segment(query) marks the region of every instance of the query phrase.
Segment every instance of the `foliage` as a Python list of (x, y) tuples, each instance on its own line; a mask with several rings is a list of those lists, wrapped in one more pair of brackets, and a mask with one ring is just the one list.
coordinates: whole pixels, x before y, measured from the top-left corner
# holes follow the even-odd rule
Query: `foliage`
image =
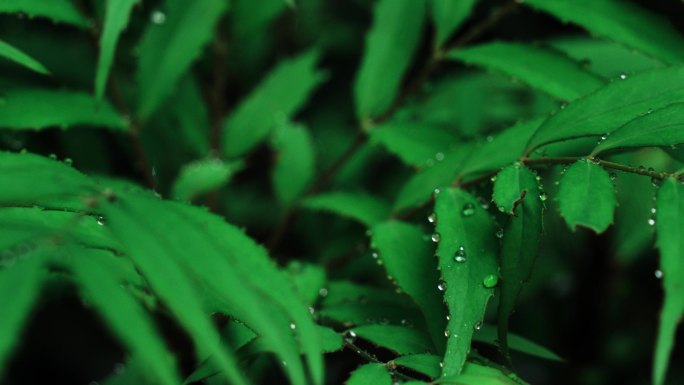
[[(604, 384), (614, 377), (621, 383), (648, 383), (634, 374), (651, 369), (652, 384), (680, 383), (684, 377), (676, 334), (684, 313), (684, 153), (684, 37), (665, 18), (684, 8), (679, 1), (647, 8), (632, 1), (600, 0), (564, 1), (391, 0), (334, 2), (319, 0), (50, 0), (7, 0), (0, 3), (0, 383), (32, 383), (24, 362), (46, 365), (36, 353), (35, 332), (76, 311), (80, 315), (68, 339), (79, 341), (78, 328), (96, 327), (106, 341), (90, 359), (93, 366), (78, 362), (78, 344), (59, 362), (77, 362), (78, 373), (52, 374), (55, 382), (99, 381), (105, 384), (277, 383), (308, 384)], [(654, 283), (645, 283), (637, 271), (655, 270), (654, 246), (660, 259), (655, 275), (662, 287), (662, 310), (657, 314)], [(568, 308), (567, 287), (592, 306), (577, 313)], [(45, 313), (52, 303), (66, 303), (77, 297), (77, 307)], [(532, 340), (547, 341), (559, 355)], [(580, 326), (569, 331), (563, 317)]]

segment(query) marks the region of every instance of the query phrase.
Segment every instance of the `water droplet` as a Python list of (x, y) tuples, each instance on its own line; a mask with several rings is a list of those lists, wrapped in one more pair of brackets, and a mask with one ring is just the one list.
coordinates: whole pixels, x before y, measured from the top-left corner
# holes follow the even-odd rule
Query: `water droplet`
[(441, 161), (444, 160), (445, 156), (444, 153), (440, 152), (439, 152), (435, 154), (435, 158), (437, 161)]
[(656, 222), (657, 221), (653, 218), (649, 218), (647, 222), (649, 226), (655, 226)]
[(379, 258), (379, 254), (376, 252), (372, 252), (371, 256), (372, 256), (373, 259), (377, 259)]
[(463, 263), (466, 262), (467, 259), (465, 250), (464, 246), (460, 246), (457, 250), (454, 256), (454, 260), (459, 263)]
[(663, 275), (663, 272), (660, 270), (655, 270), (654, 274), (657, 279), (662, 279)]
[(624, 73), (621, 73), (619, 76), (620, 79), (623, 80), (627, 79), (628, 77), (628, 75)]
[(539, 195), (539, 199), (543, 202), (547, 200), (548, 198), (548, 196), (544, 193), (543, 193)]
[(441, 192), (440, 188), (435, 188), (433, 192), (434, 195), (436, 196), (440, 194)]
[(482, 327), (482, 323), (481, 321), (477, 321), (474, 325), (474, 329), (476, 330), (480, 330)]
[(160, 25), (164, 24), (166, 20), (166, 15), (162, 12), (158, 10), (154, 10), (156, 11), (153, 11), (150, 17), (150, 20), (153, 24)]
[(655, 207), (654, 207), (650, 209), (651, 214), (655, 214), (657, 210), (656, 209)]
[(445, 329), (444, 334), (444, 336), (448, 338), (450, 334), (448, 329)]
[(494, 141), (494, 137), (491, 135), (489, 135), (485, 138), (486, 142), (490, 143)]
[(485, 287), (490, 288), (491, 288), (495, 287), (498, 283), (498, 278), (496, 275), (490, 274), (483, 279), (483, 283)]
[(610, 175), (611, 180), (615, 181), (617, 178), (617, 174), (615, 172), (611, 172)]
[(319, 289), (319, 296), (324, 297), (326, 297), (328, 294), (328, 289), (326, 288), (323, 288)]
[(504, 234), (504, 230), (501, 228), (500, 228), (496, 231), (495, 236), (500, 239), (503, 238)]
[(103, 226), (105, 225), (105, 221), (104, 217), (100, 216), (98, 216), (97, 219), (97, 223), (98, 225)]
[(311, 306), (309, 306), (308, 309), (310, 314), (313, 315), (315, 312), (315, 308)]
[(57, 158), (56, 154), (52, 153), (50, 155), (49, 153), (49, 158), (53, 160), (56, 160)]
[(296, 328), (296, 324), (292, 323), (290, 323), (289, 326), (291, 330), (295, 330)]
[(444, 362), (440, 362), (439, 365), (440, 368), (444, 368)]
[(433, 235), (432, 233), (431, 239), (434, 243), (438, 243), (440, 241), (440, 237), (441, 238), (439, 233), (434, 233)]
[(64, 163), (70, 166), (74, 165), (73, 164), (73, 160), (70, 158), (65, 158), (64, 161)]
[(491, 183), (492, 182), (495, 182), (496, 180), (496, 176), (494, 176), (490, 178)]
[(465, 217), (469, 217), (475, 214), (475, 206), (471, 203), (467, 203), (463, 206), (462, 211), (462, 215)]
[(431, 213), (427, 218), (428, 222), (433, 224), (436, 223), (437, 217), (435, 213)]
[(439, 283), (437, 287), (439, 291), (445, 291), (446, 289), (446, 283), (442, 281), (442, 282)]

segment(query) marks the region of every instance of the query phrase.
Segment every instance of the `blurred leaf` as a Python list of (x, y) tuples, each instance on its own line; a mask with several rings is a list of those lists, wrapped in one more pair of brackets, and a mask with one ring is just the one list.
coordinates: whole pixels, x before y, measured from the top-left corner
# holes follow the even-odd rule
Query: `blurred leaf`
[(392, 360), (396, 365), (405, 367), (433, 378), (438, 378), (441, 373), (441, 357), (436, 355), (424, 354), (417, 354), (413, 355), (402, 356)]
[(439, 276), (436, 270), (437, 264), (432, 245), (424, 239), (424, 233), (420, 228), (414, 225), (397, 221), (390, 221), (377, 224), (372, 228), (372, 244), (379, 251), (378, 260), (382, 261), (387, 273), (395, 280), (398, 287), (412, 297), (422, 310), (427, 324), (435, 345), (441, 352), (443, 345), (443, 332), (445, 325), (445, 316), (443, 304), (438, 292), (434, 289), (434, 285), (438, 282)]
[(387, 218), (389, 214), (390, 210), (389, 204), (380, 198), (365, 193), (357, 192), (328, 192), (308, 198), (302, 201), (302, 206), (307, 209), (327, 211), (345, 217), (358, 221), (367, 226), (371, 226)]
[(684, 62), (684, 41), (681, 36), (670, 24), (667, 20), (633, 3), (615, 0), (578, 0), (571, 3), (561, 0), (531, 0), (524, 3), (530, 6), (548, 13), (564, 21), (576, 24), (586, 29), (593, 34), (611, 39), (643, 52), (667, 63), (674, 64)]
[(569, 104), (544, 122), (528, 144), (528, 150), (536, 148), (543, 144), (585, 136), (599, 136), (613, 131), (634, 118), (646, 113), (650, 110), (658, 109), (671, 104), (684, 101), (684, 89), (675, 85), (684, 77), (684, 67), (678, 66), (646, 72), (613, 82), (595, 92)]
[(41, 63), (37, 61), (33, 58), (20, 50), (9, 44), (1, 40), (0, 41), (0, 56), (12, 61), (36, 72), (42, 74), (47, 75), (50, 73)]
[(90, 23), (85, 17), (80, 14), (76, 6), (70, 0), (3, 0), (0, 4), (0, 13), (10, 13), (23, 14), (27, 15), (31, 18), (35, 17), (46, 18), (62, 23), (85, 29), (90, 27)]
[(123, 30), (127, 27), (131, 10), (140, 0), (107, 0), (106, 5), (106, 14), (99, 41), (100, 47), (95, 83), (95, 95), (98, 100), (101, 100), (105, 92), (106, 85), (112, 63), (114, 57), (119, 36)]
[(478, 0), (431, 0), (430, 4), (431, 8), (431, 14), (435, 27), (435, 46), (438, 47), (442, 46), (456, 29), (461, 26), (471, 13)]
[(344, 346), (343, 337), (332, 329), (331, 328), (318, 325), (316, 325), (321, 343), (322, 350), (325, 352), (333, 352), (337, 351), (342, 350)]
[[(533, 356), (553, 361), (564, 361), (561, 357), (548, 349), (514, 333), (508, 333), (508, 344), (511, 349)], [(499, 338), (495, 327), (488, 325), (483, 325), (481, 329), (476, 332), (473, 337), (474, 341), (485, 343), (499, 347)]]
[(171, 95), (165, 108), (169, 115), (165, 114), (161, 117), (174, 119), (166, 125), (165, 129), (174, 128), (172, 134), (179, 144), (186, 146), (190, 151), (194, 157), (200, 158), (209, 155), (211, 134), (209, 118), (206, 104), (196, 77), (192, 76), (185, 76), (180, 80), (175, 93)]
[(657, 200), (657, 220), (656, 224), (657, 238), (657, 246), (660, 252), (660, 268), (663, 274), (663, 285), (665, 293), (664, 303), (660, 316), (658, 332), (653, 365), (653, 384), (660, 385), (664, 383), (671, 352), (675, 341), (676, 330), (684, 314), (684, 295), (682, 290), (684, 286), (684, 239), (682, 235), (684, 228), (684, 186), (674, 179), (666, 179), (658, 191)]
[(621, 148), (653, 146), (674, 146), (678, 144), (684, 143), (684, 104), (678, 103), (653, 111), (648, 111), (645, 115), (635, 118), (613, 132), (593, 150), (592, 155), (612, 149)]
[(383, 364), (372, 363), (361, 366), (355, 370), (345, 384), (348, 385), (392, 385), (392, 379), (386, 368)]
[(243, 161), (224, 162), (218, 159), (210, 158), (191, 162), (183, 167), (174, 183), (171, 194), (174, 199), (185, 201), (191, 201), (198, 196), (216, 190), (229, 181), (234, 174), (243, 168)]
[(35, 130), (52, 127), (67, 128), (80, 125), (111, 128), (117, 130), (124, 131), (128, 129), (128, 124), (124, 118), (118, 114), (110, 104), (105, 102), (97, 102), (93, 96), (84, 93), (72, 91), (23, 88), (4, 91), (0, 105), (0, 128), (20, 130)]
[(591, 229), (597, 233), (603, 233), (613, 222), (614, 211), (617, 203), (614, 186), (609, 174), (600, 166), (588, 160), (580, 160), (567, 168), (560, 181), (560, 186), (557, 197), (561, 214), (570, 228), (574, 231), (578, 225)]
[(398, 305), (402, 305), (406, 304), (406, 297), (399, 295), (395, 292), (374, 287), (362, 285), (347, 281), (331, 281), (325, 290), (325, 295), (322, 299), (322, 303), (325, 305), (353, 302), (384, 302)]
[(512, 373), (509, 375), (504, 374), (498, 369), (473, 363), (467, 363), (464, 367), (463, 373), (459, 375), (443, 377), (437, 380), (436, 384), (455, 385), (525, 385), (527, 384), (516, 375)]
[(274, 134), (274, 145), (276, 152), (276, 161), (273, 172), (272, 181), (277, 198), (283, 205), (288, 206), (303, 194), (314, 176), (315, 158), (312, 140), (305, 126), (285, 124), (276, 129)]
[(404, 74), (411, 64), (411, 60), (419, 44), (421, 35), (425, 10), (425, 1), (407, 1), (381, 0), (375, 5), (373, 26), (366, 36), (366, 44), (363, 58), (354, 85), (354, 92), (357, 116), (362, 120), (370, 119), (378, 116), (389, 108), (397, 93)]
[(297, 260), (295, 260), (289, 263), (287, 271), (289, 273), (290, 279), (293, 283), (297, 293), (304, 303), (310, 306), (315, 303), (319, 296), (320, 289), (323, 288), (326, 283), (326, 271), (319, 265), (308, 263), (303, 263)]
[(396, 155), (406, 164), (420, 167), (424, 165), (440, 161), (444, 154), (457, 139), (453, 134), (441, 128), (422, 124), (398, 122), (389, 122), (374, 128), (370, 131), (370, 138), (372, 142), (381, 144), (385, 147), (392, 153)]
[(231, 13), (233, 15), (233, 28), (238, 36), (245, 38), (257, 33), (261, 30), (267, 29), (269, 22), (276, 18), (288, 8), (285, 0), (264, 0), (260, 1), (259, 6), (255, 7), (253, 1), (249, 0), (234, 0), (233, 3)]
[(174, 360), (167, 350), (164, 341), (156, 331), (153, 323), (140, 305), (123, 289), (109, 270), (106, 265), (101, 265), (94, 256), (92, 252), (79, 248), (70, 248), (72, 262), (70, 266), (74, 271), (77, 281), (82, 287), (87, 297), (101, 314), (104, 319), (129, 349), (131, 354), (139, 359), (141, 364), (145, 366), (147, 375), (150, 380), (158, 381), (163, 384), (181, 384)]
[(501, 72), (516, 79), (520, 80), (561, 100), (572, 100), (587, 94), (596, 89), (601, 87), (604, 83), (601, 78), (583, 69), (579, 63), (556, 51), (542, 47), (518, 43), (494, 42), (457, 50), (447, 53), (447, 57)]
[(237, 107), (223, 123), (223, 150), (226, 155), (233, 157), (244, 154), (266, 139), (270, 132), (276, 125), (286, 122), (303, 107), (315, 88), (327, 78), (326, 73), (315, 68), (320, 54), (317, 50), (310, 50), (293, 58), (283, 61), (267, 75)]
[(500, 292), (498, 315), (498, 336), (501, 350), (505, 358), (510, 361), (510, 356), (508, 348), (508, 333), (509, 319), (514, 311), (515, 305), (525, 282), (529, 281), (540, 247), (540, 241), (543, 230), (543, 221), (542, 217), (544, 206), (540, 198), (541, 187), (536, 174), (527, 168), (517, 164), (506, 168), (497, 174), (493, 195), (493, 200), (499, 209), (510, 215), (507, 220), (503, 230), (500, 261), (502, 281)]
[(447, 338), (443, 375), (447, 376), (460, 374), (470, 349), (473, 332), (481, 326), (487, 304), (498, 282), (497, 247), (494, 222), (475, 197), (460, 189), (449, 188), (439, 193), (435, 199), (436, 229), (435, 238), (439, 241), (438, 246), (439, 265), (443, 280), (436, 289), (443, 291), (450, 317), (445, 334)]
[(203, 47), (210, 42), (213, 36), (215, 26), (227, 7), (228, 2), (221, 0), (198, 0), (189, 2), (178, 0), (168, 0), (163, 23), (153, 22), (148, 26), (140, 44), (140, 51), (138, 67), (138, 77), (140, 94), (138, 106), (138, 112), (142, 120), (147, 120), (169, 95), (182, 76), (190, 67), (193, 62), (201, 56)]
[(354, 333), (361, 338), (369, 341), (376, 345), (390, 350), (400, 354), (414, 354), (434, 352), (434, 346), (428, 334), (424, 332), (411, 328), (401, 326), (387, 325), (374, 325), (368, 325), (356, 327), (348, 333)]

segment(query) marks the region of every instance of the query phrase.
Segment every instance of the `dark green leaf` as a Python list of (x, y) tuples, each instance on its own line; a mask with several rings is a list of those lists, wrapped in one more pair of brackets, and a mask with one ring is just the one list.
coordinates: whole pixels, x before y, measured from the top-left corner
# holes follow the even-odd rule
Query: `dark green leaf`
[(387, 148), (390, 152), (396, 155), (404, 162), (408, 165), (421, 166), (433, 164), (443, 159), (444, 155), (457, 139), (453, 134), (446, 130), (441, 128), (422, 124), (401, 122), (390, 122), (374, 128), (370, 131), (370, 138), (372, 142), (381, 144)]
[(190, 201), (198, 196), (215, 190), (228, 182), (235, 173), (242, 169), (244, 163), (240, 161), (235, 161), (227, 163), (217, 159), (205, 159), (193, 162), (183, 167), (172, 188), (171, 196), (175, 199), (183, 201)]
[(302, 203), (303, 207), (310, 209), (327, 211), (333, 213), (356, 220), (368, 226), (371, 226), (387, 218), (390, 211), (389, 204), (381, 199), (371, 195), (363, 193), (339, 192), (325, 193), (305, 199)]
[(614, 211), (617, 203), (614, 186), (609, 174), (600, 166), (588, 160), (580, 160), (567, 168), (560, 181), (560, 186), (557, 197), (561, 214), (570, 228), (575, 230), (578, 225), (592, 229), (597, 233), (602, 233), (613, 223)]
[(95, 83), (95, 95), (98, 100), (102, 99), (105, 91), (106, 85), (113, 59), (115, 55), (116, 47), (120, 34), (127, 26), (131, 9), (141, 0), (107, 0), (105, 18), (100, 39), (100, 48)]
[(12, 61), (34, 71), (38, 73), (47, 75), (49, 72), (42, 64), (34, 59), (30, 56), (20, 50), (5, 42), (0, 39), (0, 56)]
[(416, 226), (398, 221), (390, 221), (375, 225), (372, 229), (372, 243), (379, 253), (378, 258), (382, 262), (387, 272), (401, 289), (414, 299), (423, 312), (435, 345), (441, 350), (443, 345), (443, 335), (445, 314), (442, 300), (438, 293), (433, 286), (438, 282), (439, 276), (436, 269), (437, 265), (432, 245), (425, 240), (423, 231)]
[(345, 384), (348, 385), (392, 385), (392, 379), (384, 365), (372, 363), (373, 364), (366, 364), (356, 369), (352, 374)]
[(190, 2), (178, 0), (166, 1), (167, 7), (163, 24), (154, 22), (149, 25), (141, 42), (138, 67), (139, 71), (139, 85), (140, 95), (138, 109), (140, 117), (144, 120), (150, 117), (168, 96), (182, 76), (196, 59), (201, 55), (203, 47), (210, 42), (217, 22), (227, 7), (228, 2), (221, 0), (199, 0)]
[(443, 372), (446, 376), (460, 374), (470, 349), (471, 339), (474, 331), (481, 326), (487, 304), (498, 281), (498, 269), (496, 260), (497, 248), (494, 222), (475, 197), (462, 190), (450, 188), (439, 193), (435, 200), (436, 232), (433, 238), (439, 241), (438, 247), (439, 265), (443, 281), (437, 287), (443, 292), (450, 316), (447, 326), (447, 339)]
[[(548, 349), (514, 333), (508, 333), (508, 344), (511, 349), (537, 357), (553, 361), (564, 361), (561, 357)], [(497, 328), (489, 325), (483, 325), (483, 327), (474, 334), (473, 339), (475, 341), (486, 343), (495, 346), (499, 347), (499, 339), (497, 331)]]
[(417, 354), (413, 355), (401, 356), (392, 361), (397, 365), (405, 367), (426, 375), (432, 378), (438, 378), (441, 373), (441, 357), (436, 355), (424, 354)]
[(28, 15), (30, 17), (48, 18), (56, 22), (60, 22), (82, 28), (86, 28), (90, 27), (90, 22), (83, 16), (79, 12), (75, 5), (70, 0), (52, 0), (48, 1), (40, 0), (3, 0), (0, 4), (0, 13), (16, 13)]
[(467, 363), (464, 367), (463, 373), (455, 376), (447, 376), (440, 378), (435, 382), (439, 384), (452, 385), (525, 385), (527, 384), (516, 375), (512, 373), (508, 375), (504, 374), (501, 370), (495, 368), (472, 363)]
[(424, 332), (411, 328), (401, 326), (389, 325), (379, 325), (368, 325), (360, 326), (350, 330), (348, 334), (354, 334), (361, 338), (369, 341), (378, 346), (386, 348), (400, 354), (418, 354), (434, 352), (434, 346), (428, 334)]
[(383, 113), (392, 103), (397, 93), (404, 74), (409, 67), (413, 55), (419, 44), (425, 11), (425, 1), (407, 1), (381, 0), (375, 5), (373, 26), (366, 38), (365, 52), (362, 61), (354, 86), (354, 91), (357, 116), (363, 120), (370, 119)]
[(276, 162), (273, 172), (272, 180), (276, 196), (283, 205), (288, 206), (300, 196), (302, 195), (314, 176), (315, 161), (313, 144), (309, 133), (305, 127), (298, 125), (291, 125), (285, 124), (275, 130), (274, 146), (276, 151)]
[(583, 27), (593, 34), (611, 39), (635, 49), (639, 50), (664, 62), (674, 64), (684, 62), (684, 41), (667, 20), (652, 13), (632, 3), (616, 0), (578, 0), (571, 2), (560, 0), (529, 0), (524, 3), (535, 8), (551, 14), (563, 21), (568, 21)]
[(67, 128), (80, 125), (105, 127), (118, 130), (127, 130), (128, 124), (124, 118), (117, 113), (109, 103), (97, 102), (93, 96), (88, 94), (72, 91), (24, 88), (5, 91), (0, 106), (0, 128), (20, 130), (27, 129), (36, 130), (51, 127)]
[(224, 122), (223, 127), (223, 150), (229, 156), (238, 156), (247, 152), (267, 138), (272, 129), (278, 124), (284, 123), (303, 107), (315, 88), (327, 78), (325, 72), (316, 69), (319, 53), (315, 50), (311, 50), (291, 59), (282, 62), (268, 74), (240, 104)]
[(435, 27), (436, 32), (435, 37), (435, 46), (438, 47), (442, 46), (456, 29), (463, 24), (472, 11), (477, 1), (478, 0), (431, 0), (431, 14)]
[(667, 179), (663, 183), (657, 194), (657, 245), (660, 252), (660, 266), (665, 294), (665, 298), (660, 317), (653, 367), (653, 384), (660, 385), (664, 383), (669, 361), (675, 338), (677, 327), (684, 314), (684, 239), (682, 235), (684, 228), (684, 185), (673, 179)]
[(515, 43), (495, 42), (467, 48), (455, 50), (447, 54), (448, 58), (464, 61), (465, 63), (477, 65), (500, 72), (526, 83), (555, 97), (562, 100), (572, 100), (589, 93), (605, 84), (600, 77), (585, 70), (579, 63), (556, 51), (538, 46)]

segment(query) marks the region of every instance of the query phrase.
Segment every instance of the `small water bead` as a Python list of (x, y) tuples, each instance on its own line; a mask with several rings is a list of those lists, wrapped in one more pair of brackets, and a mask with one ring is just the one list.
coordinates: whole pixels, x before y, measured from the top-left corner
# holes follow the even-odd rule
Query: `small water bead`
[(656, 209), (655, 207), (654, 207), (650, 209), (651, 214), (655, 214), (657, 210)]
[(450, 315), (447, 314), (446, 316), (446, 320), (449, 321), (451, 319)]
[(504, 230), (501, 228), (500, 228), (496, 231), (495, 235), (497, 238), (502, 239), (504, 235)]
[(485, 138), (486, 142), (490, 143), (494, 141), (494, 137), (491, 135), (489, 135)]
[(379, 254), (376, 252), (372, 252), (371, 256), (372, 256), (373, 259), (377, 259), (379, 258)]
[(450, 334), (449, 330), (447, 329), (445, 329), (444, 334), (444, 336), (448, 338)]
[(428, 222), (433, 224), (436, 223), (437, 219), (437, 217), (435, 213), (431, 213), (427, 218)]
[(463, 263), (466, 262), (467, 259), (465, 250), (464, 246), (460, 246), (455, 253), (454, 258), (455, 261), (459, 263)]
[(543, 202), (545, 202), (548, 198), (548, 196), (544, 193), (543, 193), (539, 195), (539, 199)]
[(444, 362), (440, 362), (439, 365), (440, 368), (444, 368)]
[(487, 288), (491, 288), (495, 287), (498, 283), (498, 278), (496, 275), (490, 274), (483, 279), (483, 285)]
[(620, 80), (624, 80), (628, 78), (628, 75), (624, 73), (621, 73), (619, 76)]
[(328, 289), (326, 288), (323, 288), (319, 289), (319, 296), (324, 297), (326, 297), (328, 294)]
[(153, 24), (160, 25), (164, 24), (166, 20), (166, 15), (162, 12), (158, 10), (154, 10), (156, 11), (153, 11), (150, 17), (150, 20)]
[(612, 172), (609, 174), (611, 179), (612, 180), (614, 181), (617, 180), (617, 174), (614, 172)]
[(435, 159), (438, 161), (443, 161), (445, 157), (444, 153), (440, 152), (439, 152), (435, 154)]
[(656, 222), (657, 221), (653, 218), (649, 218), (647, 221), (648, 225), (651, 226), (655, 226)]
[(308, 310), (311, 315), (315, 314), (315, 308), (313, 306), (310, 306), (309, 305)]
[(446, 283), (442, 281), (442, 282), (439, 283), (437, 287), (439, 291), (445, 291), (446, 289)]
[(662, 279), (663, 275), (663, 272), (660, 270), (655, 270), (654, 274), (657, 279)]
[(289, 326), (291, 330), (295, 330), (296, 328), (296, 324), (292, 323), (290, 323)]
[(474, 325), (474, 329), (476, 330), (480, 330), (482, 327), (482, 323), (481, 321), (477, 321)]
[(440, 241), (441, 237), (439, 233), (434, 233), (433, 235), (432, 233), (431, 239), (434, 243), (438, 243)]
[(100, 216), (98, 216), (97, 219), (97, 223), (98, 225), (103, 226), (105, 225), (105, 221), (104, 217)]
[(471, 203), (467, 203), (463, 206), (462, 211), (462, 215), (465, 217), (469, 217), (474, 215), (475, 213), (475, 206)]

